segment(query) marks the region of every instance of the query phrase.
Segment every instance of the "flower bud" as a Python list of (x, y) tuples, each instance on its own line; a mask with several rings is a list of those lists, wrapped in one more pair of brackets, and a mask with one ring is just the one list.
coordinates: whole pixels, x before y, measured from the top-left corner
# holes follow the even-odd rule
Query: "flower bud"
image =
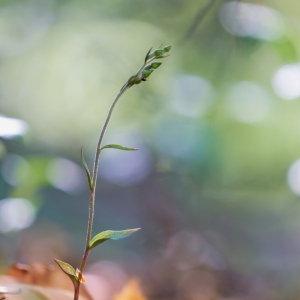
[(152, 52), (148, 54), (146, 58), (146, 61), (144, 62), (146, 62), (151, 59), (155, 57), (155, 53), (153, 52)]
[(134, 75), (130, 77), (128, 81), (128, 84), (131, 85), (135, 84), (136, 80), (137, 80), (137, 76), (135, 75)]
[(153, 71), (154, 70), (151, 69), (147, 70), (143, 70), (142, 75), (143, 78), (148, 78), (151, 74)]
[(156, 69), (163, 63), (159, 62), (156, 62), (151, 64), (151, 69)]
[(145, 70), (153, 69), (152, 68), (152, 64), (147, 64), (144, 69)]
[(162, 49), (158, 49), (154, 51), (154, 54), (156, 58), (157, 58), (161, 57), (164, 53), (165, 51)]
[(169, 46), (166, 46), (163, 48), (165, 52), (169, 52), (171, 49), (172, 45), (167, 45)]
[(163, 63), (157, 62), (155, 63), (153, 63), (146, 65), (147, 66), (143, 69), (145, 70), (156, 69)]

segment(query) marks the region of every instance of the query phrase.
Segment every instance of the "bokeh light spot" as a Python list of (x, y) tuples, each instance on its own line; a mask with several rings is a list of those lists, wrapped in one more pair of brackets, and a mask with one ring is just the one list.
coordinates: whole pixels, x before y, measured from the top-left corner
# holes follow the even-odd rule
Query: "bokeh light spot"
[(0, 200), (0, 232), (4, 233), (12, 231), (18, 231), (28, 227), (34, 222), (35, 218), (35, 209), (31, 202), (25, 199), (19, 198), (8, 198)]
[(296, 64), (294, 65), (285, 65), (279, 68), (274, 75), (272, 80), (273, 88), (277, 95), (283, 99), (286, 100), (292, 100), (298, 98), (300, 95), (300, 64)]
[(219, 12), (219, 19), (221, 24), (224, 28), (228, 32), (233, 35), (243, 37), (251, 37), (255, 38), (269, 41), (273, 41), (279, 39), (283, 34), (284, 30), (283, 26), (283, 22), (280, 14), (275, 10), (261, 5), (249, 3), (244, 3), (234, 1), (223, 4)]
[(181, 75), (176, 78), (173, 83), (171, 105), (174, 110), (178, 113), (185, 116), (191, 117), (195, 117), (199, 116), (204, 115), (212, 103), (213, 95), (213, 88), (209, 81), (203, 78), (197, 76), (187, 75)]
[(16, 154), (9, 154), (4, 157), (1, 167), (1, 174), (4, 180), (11, 185), (15, 186), (21, 183), (25, 180), (28, 175), (30, 170), (30, 166), (26, 160), (22, 157)]
[(97, 299), (101, 300), (110, 299), (112, 298), (116, 291), (120, 290), (128, 279), (127, 275), (120, 265), (114, 262), (110, 261), (98, 261), (90, 266), (88, 269), (88, 273), (86, 276), (87, 282), (86, 280), (86, 285), (87, 289), (91, 295), (98, 295)]
[[(164, 120), (160, 125), (155, 133), (154, 140), (156, 146), (159, 152), (165, 155), (187, 160), (192, 156), (192, 154), (196, 149), (197, 143), (201, 143), (202, 137), (193, 123), (188, 122), (185, 120), (178, 119), (180, 120)], [(198, 156), (204, 153), (198, 152)]]
[(75, 163), (70, 160), (63, 158), (54, 158), (50, 163), (48, 167), (47, 172), (48, 178), (52, 185), (55, 187), (68, 193), (76, 193), (81, 190), (86, 182), (85, 174), (82, 169)]
[(272, 104), (269, 96), (267, 92), (260, 86), (256, 84), (249, 82), (239, 82), (231, 87), (228, 92), (227, 98), (228, 100), (228, 110), (230, 115), (235, 119), (241, 122), (248, 123), (255, 123), (260, 122), (267, 118), (270, 113)]
[(287, 179), (288, 183), (289, 186), (294, 193), (300, 196), (300, 159), (298, 159), (292, 164), (288, 171)]
[(225, 268), (225, 263), (222, 257), (216, 248), (212, 245), (202, 236), (200, 234), (187, 231), (180, 231), (171, 237), (168, 243), (166, 251), (166, 256), (177, 269), (182, 271), (187, 270), (191, 270), (198, 267), (203, 265), (215, 269), (220, 270)]
[(9, 138), (19, 135), (22, 135), (26, 133), (28, 129), (28, 125), (23, 121), (18, 119), (10, 118), (3, 116), (0, 115), (0, 137)]

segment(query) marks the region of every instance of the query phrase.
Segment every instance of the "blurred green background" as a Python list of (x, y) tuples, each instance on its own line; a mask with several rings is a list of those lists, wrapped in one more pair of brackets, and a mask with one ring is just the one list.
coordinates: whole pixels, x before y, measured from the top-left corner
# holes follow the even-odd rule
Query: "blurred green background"
[(33, 262), (52, 263), (54, 257), (78, 266), (84, 248), (88, 207), (88, 189), (84, 171), (80, 162), (80, 148), (84, 145), (86, 160), (91, 167), (99, 133), (112, 100), (127, 79), (140, 67), (149, 47), (172, 44), (172, 53), (148, 81), (127, 91), (117, 106), (105, 138), (106, 142), (139, 148), (138, 153), (106, 149), (101, 157), (96, 200), (94, 234), (107, 229), (116, 230), (139, 227), (143, 229), (126, 240), (104, 243), (91, 254), (88, 268), (103, 295), (108, 296), (132, 275), (140, 278), (148, 295), (153, 298), (220, 299), (297, 299), (300, 294), (300, 94), (300, 1), (287, 1), (147, 0), (87, 0), (1, 0), (0, 8), (0, 267), (3, 272), (14, 262), (29, 263)]

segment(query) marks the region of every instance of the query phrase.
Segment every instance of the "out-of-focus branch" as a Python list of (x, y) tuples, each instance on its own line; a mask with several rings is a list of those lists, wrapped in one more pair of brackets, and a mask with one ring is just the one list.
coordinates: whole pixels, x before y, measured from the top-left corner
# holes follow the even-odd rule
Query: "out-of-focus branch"
[(183, 37), (180, 41), (180, 42), (184, 42), (188, 40), (193, 34), (197, 28), (199, 26), (206, 16), (210, 11), (218, 0), (210, 0), (206, 5), (206, 6), (200, 8), (194, 20), (189, 28)]

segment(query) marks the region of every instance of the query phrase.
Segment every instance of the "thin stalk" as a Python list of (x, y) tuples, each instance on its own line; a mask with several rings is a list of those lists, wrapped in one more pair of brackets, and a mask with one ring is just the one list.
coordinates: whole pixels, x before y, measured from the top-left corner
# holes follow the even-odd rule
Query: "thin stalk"
[[(120, 98), (131, 85), (130, 86), (129, 81), (127, 81), (116, 96), (110, 108), (104, 124), (99, 137), (96, 150), (94, 161), (92, 176), (92, 184), (93, 188), (90, 194), (89, 216), (87, 232), (85, 252), (87, 251), (89, 243), (91, 239), (92, 230), (94, 214), (95, 193), (96, 187), (98, 170), (100, 153), (101, 153), (101, 145), (108, 125), (114, 108)], [(145, 62), (140, 69), (136, 72), (136, 74), (140, 73), (144, 68), (147, 64)], [(86, 258), (86, 253), (85, 253), (83, 257), (83, 261)], [(81, 266), (85, 267), (84, 266), (85, 262), (82, 261)], [(80, 271), (82, 272), (84, 268), (80, 267)], [(147, 61), (147, 63), (148, 63), (154, 59), (152, 59)]]
[(95, 193), (96, 187), (97, 178), (99, 162), (99, 159), (101, 151), (101, 145), (109, 122), (114, 108), (120, 98), (124, 93), (128, 87), (127, 83), (126, 83), (117, 95), (114, 100), (110, 108), (104, 124), (99, 137), (98, 141), (95, 155), (94, 162), (92, 177), (92, 182), (93, 188), (90, 197), (90, 206), (89, 217), (87, 233), (86, 244), (86, 251), (88, 248), (88, 246), (91, 239), (92, 230), (94, 214)]
[(104, 124), (102, 129), (100, 135), (97, 145), (97, 148), (94, 161), (93, 173), (92, 177), (93, 187), (93, 199), (94, 197), (96, 187), (97, 177), (98, 170), (99, 160), (101, 150), (101, 146), (102, 142), (104, 136), (109, 122), (114, 108), (119, 99), (129, 87), (126, 83), (117, 95), (114, 100), (110, 108)]
[(74, 300), (77, 299), (75, 300), (79, 299), (80, 284), (80, 282), (78, 281), (76, 286), (74, 288)]
[[(130, 86), (127, 82), (122, 88), (116, 96), (110, 108), (104, 124), (99, 137), (98, 141), (95, 155), (94, 162), (92, 177), (92, 190), (90, 191), (89, 214), (87, 232), (86, 242), (85, 249), (79, 269), (82, 274), (89, 255), (89, 243), (91, 239), (93, 223), (94, 215), (95, 194), (96, 186), (98, 169), (99, 163), (99, 159), (101, 151), (101, 145), (108, 125), (114, 108), (120, 98), (124, 93)], [(80, 281), (78, 281), (74, 293), (74, 300), (78, 300), (79, 296), (80, 285)]]

